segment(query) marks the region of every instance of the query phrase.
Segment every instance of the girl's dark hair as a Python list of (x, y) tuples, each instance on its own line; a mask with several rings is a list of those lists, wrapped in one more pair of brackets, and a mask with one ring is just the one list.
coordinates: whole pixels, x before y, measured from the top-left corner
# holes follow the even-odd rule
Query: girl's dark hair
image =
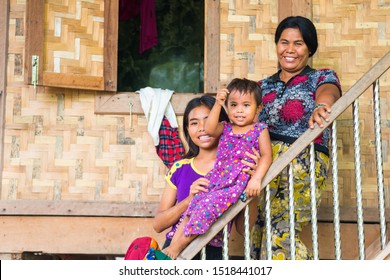
[[(255, 94), (256, 104), (259, 107), (262, 103), (262, 96), (261, 89), (258, 83), (254, 81), (243, 78), (244, 79), (236, 78), (235, 78), (228, 84), (227, 88), (229, 92), (231, 92), (235, 90), (240, 92), (240, 94)], [(225, 104), (229, 103), (228, 102), (228, 99), (226, 99)]]
[(304, 17), (300, 16), (291, 16), (282, 20), (279, 24), (276, 30), (275, 35), (275, 44), (277, 44), (280, 38), (283, 31), (288, 28), (297, 28), (299, 29), (305, 43), (308, 47), (309, 51), (309, 57), (313, 56), (316, 51), (318, 46), (318, 42), (316, 29), (313, 23), (308, 19)]
[[(189, 101), (185, 109), (183, 116), (183, 129), (185, 138), (188, 144), (188, 148), (189, 148), (188, 152), (184, 156), (184, 158), (191, 158), (197, 156), (199, 153), (199, 148), (192, 140), (190, 136), (188, 131), (189, 119), (189, 113), (194, 109), (201, 106), (205, 106), (211, 110), (216, 100), (213, 96), (203, 95), (203, 96), (195, 98)], [(228, 115), (224, 109), (225, 108), (221, 108), (221, 112), (219, 117), (219, 121), (229, 121)]]

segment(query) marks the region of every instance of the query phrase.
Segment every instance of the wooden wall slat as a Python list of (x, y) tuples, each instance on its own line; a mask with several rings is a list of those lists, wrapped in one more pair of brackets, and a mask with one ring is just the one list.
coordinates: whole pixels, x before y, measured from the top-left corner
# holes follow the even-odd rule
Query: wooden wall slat
[(104, 16), (105, 20), (104, 25), (104, 44), (105, 42), (104, 51), (104, 91), (117, 91), (117, 77), (118, 37), (118, 27), (119, 23), (117, 19), (119, 11), (119, 0), (104, 0)]
[[(154, 217), (159, 202), (122, 202), (86, 201), (47, 201), (29, 200), (3, 201), (0, 202), (0, 215), (9, 216), (37, 216), (41, 215), (46, 216), (91, 216), (114, 217)], [(356, 222), (357, 218), (356, 207), (342, 206), (340, 209), (340, 220), (343, 222)], [(318, 211), (318, 221), (325, 222), (333, 222), (333, 208), (328, 206), (321, 206)], [(377, 208), (370, 207), (364, 209), (364, 221), (367, 223), (379, 223), (379, 212)], [(390, 221), (390, 208), (387, 208), (385, 214), (386, 221)]]
[[(9, 25), (8, 27), (9, 19), (9, 0), (0, 0), (0, 7), (2, 7), (0, 14), (0, 144), (0, 170), (3, 170), (4, 148), (4, 136), (5, 114), (6, 97), (7, 75), (7, 68), (8, 46), (8, 39)], [(2, 176), (2, 172), (0, 172), (0, 194), (2, 189), (1, 184)]]
[[(129, 114), (130, 103), (134, 104), (133, 105), (132, 112), (135, 115), (144, 115), (140, 100), (138, 93), (131, 92), (123, 93), (119, 93), (112, 95), (105, 93), (96, 92), (97, 97), (95, 105), (95, 112), (98, 112), (100, 114), (109, 114), (113, 112), (118, 112), (115, 114)], [(194, 98), (202, 96), (204, 94), (186, 93), (174, 93), (171, 98), (171, 103), (177, 116), (183, 115), (186, 106), (189, 101)]]
[(127, 217), (154, 217), (158, 202), (131, 202), (127, 203), (119, 202), (108, 202), (96, 201), (92, 202), (82, 201), (60, 201), (19, 200), (15, 201), (0, 201), (0, 215), (15, 216), (21, 215), (34, 216), (78, 216)]
[[(40, 65), (42, 65), (43, 56), (44, 52), (44, 17), (41, 12), (44, 11), (44, 0), (28, 0), (26, 8), (26, 35), (25, 39), (27, 43), (25, 49), (25, 58), (24, 65), (25, 67), (24, 72), (25, 84), (31, 84), (32, 70), (32, 55), (38, 55), (40, 60)], [(42, 85), (43, 81), (43, 67), (39, 67), (38, 76), (38, 85)]]
[(216, 93), (220, 85), (219, 83), (220, 79), (220, 15), (220, 1), (209, 1), (205, 0), (205, 39), (204, 37), (205, 45), (205, 70), (204, 74), (205, 88), (205, 93)]

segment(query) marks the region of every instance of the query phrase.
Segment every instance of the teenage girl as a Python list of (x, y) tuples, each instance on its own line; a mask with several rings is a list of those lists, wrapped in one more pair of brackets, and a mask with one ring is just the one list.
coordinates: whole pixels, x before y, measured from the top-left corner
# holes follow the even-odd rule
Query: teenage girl
[[(196, 194), (207, 190), (206, 187), (209, 183), (209, 180), (203, 177), (214, 167), (219, 137), (212, 137), (204, 131), (205, 123), (216, 100), (213, 96), (202, 95), (191, 100), (187, 105), (183, 115), (183, 130), (185, 138), (188, 144), (188, 151), (182, 160), (177, 161), (171, 168), (165, 177), (167, 185), (162, 196), (153, 224), (155, 231), (159, 233), (169, 228), (171, 228), (166, 235), (166, 240), (162, 248), (166, 248), (170, 243), (179, 225), (183, 219), (183, 214), (187, 209), (192, 199)], [(206, 259), (222, 259), (222, 237), (219, 233), (206, 247)], [(252, 151), (246, 155), (254, 160), (252, 162), (242, 161), (246, 166), (245, 171), (251, 174), (255, 165), (259, 158), (259, 154), (255, 151)], [(219, 121), (228, 121), (228, 117), (224, 109), (222, 109), (219, 117)], [(199, 254), (194, 258), (199, 260)]]

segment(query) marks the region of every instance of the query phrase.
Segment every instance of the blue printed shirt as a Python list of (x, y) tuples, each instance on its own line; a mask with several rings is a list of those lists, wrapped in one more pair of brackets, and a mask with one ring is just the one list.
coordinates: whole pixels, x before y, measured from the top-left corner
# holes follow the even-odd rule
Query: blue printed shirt
[[(268, 124), (270, 135), (272, 140), (278, 140), (291, 144), (305, 132), (309, 128), (308, 121), (314, 110), (316, 96), (315, 95), (316, 91), (321, 85), (329, 83), (336, 85), (339, 89), (341, 96), (341, 88), (339, 80), (336, 73), (332, 70), (326, 69), (315, 70), (307, 65), (302, 72), (292, 78), (286, 83), (281, 80), (279, 75), (281, 70), (272, 76), (258, 82), (261, 87), (262, 93), (263, 108), (259, 115), (259, 121)], [(330, 134), (329, 127), (314, 141), (316, 150), (329, 154), (328, 145)]]

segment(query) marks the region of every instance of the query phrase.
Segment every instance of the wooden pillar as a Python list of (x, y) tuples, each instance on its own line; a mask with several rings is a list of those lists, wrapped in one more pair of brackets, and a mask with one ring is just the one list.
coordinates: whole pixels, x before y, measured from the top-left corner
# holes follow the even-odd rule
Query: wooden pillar
[(278, 14), (279, 22), (283, 19), (289, 16), (303, 16), (312, 19), (313, 14), (312, 11), (312, 0), (279, 0), (278, 3)]
[(4, 7), (0, 11), (0, 127), (0, 171), (0, 194), (1, 192), (1, 185), (3, 165), (4, 152), (3, 148), (4, 136), (5, 114), (6, 93), (7, 73), (8, 44), (8, 37), (9, 15), (9, 0), (0, 0), (0, 7)]
[(205, 89), (204, 89), (206, 93), (216, 93), (220, 85), (219, 83), (220, 79), (219, 73), (220, 75), (220, 1), (213, 0), (211, 1), (207, 0), (205, 4), (205, 62), (204, 73)]
[[(313, 20), (312, 0), (279, 0), (278, 3), (278, 20), (279, 22), (283, 20), (285, 18), (289, 16), (302, 16), (307, 18), (311, 20)], [(309, 58), (308, 65), (312, 67), (313, 61), (312, 63), (312, 58)]]

